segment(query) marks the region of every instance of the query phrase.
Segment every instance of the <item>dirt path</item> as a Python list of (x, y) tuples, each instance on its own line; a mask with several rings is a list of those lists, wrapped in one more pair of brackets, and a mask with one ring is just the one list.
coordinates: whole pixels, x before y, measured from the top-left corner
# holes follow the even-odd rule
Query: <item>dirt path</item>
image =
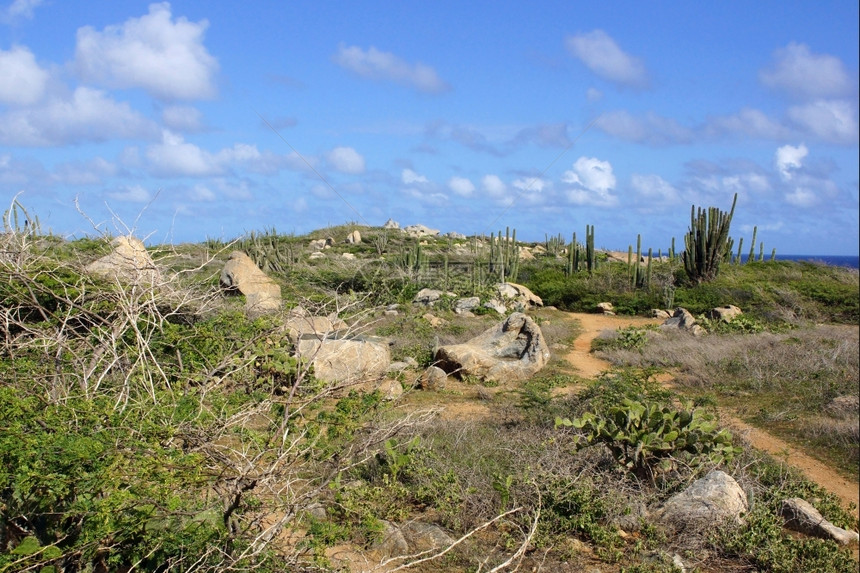
[[(720, 410), (720, 421), (754, 447), (766, 452), (789, 465), (798, 469), (808, 478), (838, 496), (846, 507), (853, 503), (855, 507), (855, 513), (860, 514), (860, 484), (845, 478), (823, 463), (803, 453), (796, 448), (758, 428), (752, 426), (736, 418), (726, 411)], [(578, 371), (583, 377), (592, 378), (610, 367), (609, 363), (590, 353), (591, 343), (603, 330), (650, 324), (658, 324), (660, 320), (635, 317), (623, 317), (577, 313), (569, 313), (570, 318), (579, 321), (583, 332), (575, 341), (573, 350), (568, 353), (566, 358)], [(657, 379), (666, 384), (671, 386), (672, 375), (665, 375)]]

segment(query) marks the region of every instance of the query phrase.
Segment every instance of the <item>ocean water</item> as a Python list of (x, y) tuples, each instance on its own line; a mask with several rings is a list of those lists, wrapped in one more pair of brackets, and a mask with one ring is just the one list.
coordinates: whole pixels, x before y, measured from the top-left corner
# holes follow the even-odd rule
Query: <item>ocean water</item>
[[(822, 255), (781, 255), (777, 252), (776, 257), (776, 261), (801, 261), (852, 268), (860, 268), (860, 256), (844, 256)], [(765, 261), (770, 261), (770, 255), (765, 253)]]

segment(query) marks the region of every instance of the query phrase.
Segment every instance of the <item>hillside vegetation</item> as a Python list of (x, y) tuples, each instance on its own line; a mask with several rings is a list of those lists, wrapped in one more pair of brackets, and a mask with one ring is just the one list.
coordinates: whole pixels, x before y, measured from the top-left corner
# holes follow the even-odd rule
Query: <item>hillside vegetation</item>
[[(750, 404), (745, 416), (795, 437), (811, 417), (820, 425), (808, 442), (825, 452), (857, 481), (857, 426), (826, 417), (825, 407), (837, 396), (858, 394), (857, 324), (860, 319), (860, 288), (856, 271), (802, 263), (727, 261), (714, 281), (690, 281), (678, 256), (629, 265), (582, 245), (582, 262), (556, 241), (532, 246), (503, 238), (410, 238), (399, 231), (346, 225), (295, 237), (267, 230), (235, 240), (147, 248), (159, 272), (148, 281), (124, 282), (86, 273), (86, 265), (111, 251), (109, 236), (67, 240), (9, 223), (0, 240), (0, 454), (0, 571), (320, 571), (385, 561), (380, 549), (394, 526), (416, 520), (447, 532), (447, 546), (388, 562), (415, 571), (584, 570), (643, 572), (676, 571), (676, 557), (697, 571), (857, 571), (854, 557), (835, 543), (786, 533), (777, 509), (782, 498), (806, 498), (836, 525), (857, 530), (856, 515), (829, 492), (716, 427), (716, 407), (741, 397)], [(500, 278), (527, 285), (551, 307), (533, 312), (553, 350), (553, 360), (536, 378), (523, 383), (454, 380), (437, 393), (413, 388), (437, 345), (465, 341), (501, 318), (486, 308), (469, 317), (455, 314), (446, 297), (431, 312), (447, 321), (434, 328), (411, 303), (420, 288), (431, 287), (487, 301)], [(582, 380), (562, 357), (578, 333), (561, 310), (592, 311), (605, 300), (627, 315), (682, 306), (696, 314), (731, 302), (746, 312), (734, 328), (708, 323), (712, 334), (696, 348), (717, 346), (723, 354), (676, 351), (646, 330), (610, 335), (599, 348), (620, 366), (594, 381)], [(307, 363), (297, 359), (283, 325), (286, 312), (300, 305), (315, 315), (341, 317), (351, 333), (388, 337), (394, 360), (410, 358), (418, 365), (392, 375), (406, 392), (392, 401), (372, 385), (321, 382)], [(656, 506), (715, 467), (733, 476), (754, 500), (744, 521), (681, 536), (639, 517), (641, 508)], [(697, 420), (689, 439), (699, 453), (653, 449), (630, 456), (612, 440), (583, 448), (591, 419), (631, 403)], [(241, 297), (226, 295), (217, 283), (226, 258), (235, 249), (246, 251), (282, 287), (284, 312), (249, 319)], [(682, 369), (681, 400), (654, 381), (655, 368)], [(444, 404), (480, 405), (482, 416), (439, 416)], [(328, 238), (332, 246), (311, 259), (310, 241)], [(810, 327), (818, 322), (843, 326), (830, 330)], [(362, 233), (359, 243), (345, 242), (355, 229)]]

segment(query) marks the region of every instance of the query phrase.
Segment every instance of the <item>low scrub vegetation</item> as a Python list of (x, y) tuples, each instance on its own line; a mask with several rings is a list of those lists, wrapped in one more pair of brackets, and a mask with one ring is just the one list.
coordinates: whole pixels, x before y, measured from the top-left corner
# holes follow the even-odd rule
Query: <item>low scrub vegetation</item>
[[(808, 438), (857, 463), (857, 427), (830, 406), (835, 397), (858, 393), (856, 326), (808, 326), (808, 320), (848, 323), (857, 319), (857, 274), (811, 265), (779, 263), (724, 264), (715, 280), (689, 285), (678, 260), (655, 263), (646, 286), (631, 287), (626, 265), (610, 263), (589, 251), (590, 272), (565, 272), (566, 256), (546, 255), (515, 267), (520, 280), (561, 310), (591, 310), (602, 300), (629, 314), (685, 304), (694, 314), (732, 301), (750, 315), (730, 327), (711, 323), (709, 344), (664, 336), (649, 328), (625, 330), (602, 342), (601, 351), (620, 366), (594, 381), (582, 381), (562, 358), (578, 332), (560, 310), (535, 312), (554, 357), (539, 375), (521, 384), (457, 380), (435, 394), (411, 389), (438, 344), (464, 341), (498, 321), (491, 315), (460, 316), (445, 302), (431, 311), (445, 322), (434, 326), (410, 302), (421, 287), (436, 287), (488, 300), (497, 269), (475, 265), (482, 250), (477, 240), (431, 239), (423, 246), (382, 229), (362, 229), (362, 242), (342, 244), (354, 226), (324, 229), (310, 237), (280, 236), (273, 229), (240, 243), (212, 240), (204, 244), (149, 248), (161, 274), (147, 282), (125, 283), (92, 275), (84, 267), (111, 250), (105, 237), (68, 241), (8, 226), (0, 243), (0, 571), (315, 571), (345, 568), (340, 552), (390, 560), (380, 549), (396, 528), (413, 520), (436, 526), (448, 536), (446, 545), (428, 553), (416, 551), (388, 564), (417, 571), (564, 570), (673, 571), (676, 554), (692, 570), (855, 571), (856, 560), (829, 541), (795, 538), (781, 529), (778, 501), (795, 494), (810, 500), (836, 525), (857, 528), (856, 518), (831, 494), (758, 452), (749, 451), (718, 425), (714, 405), (743, 396), (743, 416), (789, 433), (812, 417)], [(413, 359), (418, 366), (397, 375), (407, 394), (388, 401), (378, 388), (318, 380), (310, 363), (296, 358), (281, 315), (247, 318), (240, 297), (225, 297), (218, 288), (218, 274), (231, 250), (240, 246), (255, 253), (282, 287), (286, 307), (344, 318), (351, 332), (387, 337), (394, 360)], [(755, 501), (745, 523), (677, 537), (647, 518), (648, 512), (717, 466), (734, 476)], [(680, 369), (683, 392), (693, 401), (683, 403), (654, 380), (656, 368)], [(306, 248), (310, 239), (332, 237), (337, 255), (310, 261)], [(428, 251), (444, 257), (444, 265), (428, 272)], [(491, 256), (508, 263), (504, 248)]]

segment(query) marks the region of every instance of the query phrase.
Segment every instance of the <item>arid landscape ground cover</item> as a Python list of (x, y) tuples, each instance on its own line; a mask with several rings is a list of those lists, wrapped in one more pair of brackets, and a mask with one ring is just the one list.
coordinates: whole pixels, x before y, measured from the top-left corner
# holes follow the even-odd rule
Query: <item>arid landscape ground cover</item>
[[(0, 571), (281, 571), (285, 570), (544, 571), (857, 571), (856, 548), (788, 531), (778, 510), (783, 499), (801, 496), (837, 526), (855, 530), (858, 451), (857, 411), (835, 407), (858, 395), (858, 279), (856, 271), (803, 263), (724, 261), (718, 276), (691, 282), (678, 256), (614, 261), (585, 241), (575, 253), (554, 237), (541, 244), (517, 244), (514, 237), (411, 237), (399, 230), (344, 225), (297, 237), (268, 231), (231, 241), (147, 248), (155, 265), (145, 282), (93, 276), (84, 269), (111, 250), (109, 237), (66, 240), (13, 224), (7, 214), (2, 253), (3, 323), (0, 506)], [(466, 341), (505, 318), (486, 306), (466, 314), (454, 312), (456, 298), (474, 296), (488, 303), (500, 278), (527, 285), (545, 304), (527, 311), (546, 338), (552, 359), (537, 375), (519, 382), (454, 376), (432, 390), (420, 386), (439, 346)], [(620, 463), (609, 440), (582, 447), (587, 428), (565, 427), (558, 420), (582, 420), (631, 403), (701, 416), (731, 430), (731, 448), (718, 448), (718, 430), (696, 433), (704, 453), (694, 457), (669, 449)], [(392, 360), (406, 365), (380, 380), (325, 383), (299, 358), (283, 323), (299, 305), (313, 316), (343, 320), (346, 337), (387, 339)], [(667, 500), (716, 467), (736, 479), (750, 503), (742, 520), (679, 532), (649, 516)], [(233, 250), (244, 250), (281, 287), (282, 308), (275, 312), (248, 317), (243, 296), (231, 296), (218, 284), (221, 271)], [(660, 331), (648, 311), (683, 306), (696, 316), (726, 303), (743, 308), (743, 318), (726, 324), (701, 318), (705, 335)], [(424, 286), (455, 293), (426, 308), (412, 302)], [(412, 531), (400, 553), (385, 540)], [(612, 302), (618, 316), (596, 314), (599, 302)], [(330, 248), (310, 249), (320, 239)]]

